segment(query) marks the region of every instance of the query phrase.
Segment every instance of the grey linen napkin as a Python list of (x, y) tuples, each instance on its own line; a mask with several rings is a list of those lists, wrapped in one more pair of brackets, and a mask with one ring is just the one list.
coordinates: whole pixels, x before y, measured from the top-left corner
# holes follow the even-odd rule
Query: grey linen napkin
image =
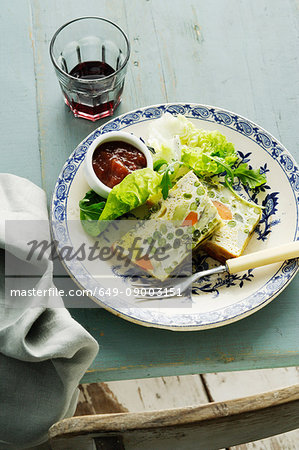
[[(0, 285), (0, 449), (18, 449), (27, 448), (47, 440), (47, 431), (51, 425), (62, 418), (72, 416), (75, 410), (79, 391), (77, 387), (82, 376), (98, 352), (98, 344), (82, 326), (74, 320), (63, 306), (62, 299), (56, 295), (55, 301), (56, 307), (46, 307), (50, 300), (46, 298), (41, 299), (33, 296), (20, 299), (19, 306), (15, 298), (12, 305), (4, 295), (4, 276)], [(48, 221), (45, 192), (27, 180), (8, 174), (0, 174), (0, 247), (4, 248), (20, 260), (24, 260), (28, 250), (24, 246), (27, 231), (22, 228), (19, 234), (5, 242), (5, 221), (16, 221), (21, 227), (24, 220), (37, 221)], [(37, 282), (37, 288), (53, 288), (52, 263), (44, 254), (43, 261), (31, 260), (31, 264), (38, 266), (41, 275)], [(5, 272), (2, 251), (1, 273)], [(36, 235), (37, 239), (46, 237)]]

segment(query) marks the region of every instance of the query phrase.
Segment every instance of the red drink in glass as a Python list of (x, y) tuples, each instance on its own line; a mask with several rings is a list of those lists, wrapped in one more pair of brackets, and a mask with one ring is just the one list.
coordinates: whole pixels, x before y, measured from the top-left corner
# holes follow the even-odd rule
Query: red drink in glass
[(130, 52), (129, 42), (123, 31), (115, 24), (105, 19), (93, 17), (77, 19), (61, 27), (55, 34), (50, 45), (50, 54), (66, 102), (76, 117), (81, 117), (94, 121), (113, 114), (115, 109), (120, 103), (123, 90), (127, 64)]

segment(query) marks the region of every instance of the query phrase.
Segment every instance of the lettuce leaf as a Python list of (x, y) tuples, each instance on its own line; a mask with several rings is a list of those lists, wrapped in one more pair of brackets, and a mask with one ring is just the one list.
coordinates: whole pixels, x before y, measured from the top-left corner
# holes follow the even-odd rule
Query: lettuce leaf
[(156, 120), (151, 124), (148, 136), (147, 143), (155, 149), (154, 162), (154, 167), (156, 171), (155, 163), (159, 163), (162, 160), (169, 164), (175, 161), (180, 161), (185, 163), (192, 169), (202, 176), (209, 176), (212, 174), (218, 174), (224, 171), (220, 164), (210, 158), (210, 156), (216, 157), (222, 162), (230, 167), (238, 160), (238, 156), (232, 143), (228, 142), (225, 136), (217, 131), (208, 131), (196, 128), (194, 124), (183, 115), (174, 116), (169, 113), (165, 113), (160, 119)]
[(84, 229), (89, 235), (93, 236), (97, 236), (101, 231), (98, 224), (98, 220), (105, 206), (106, 200), (97, 194), (92, 190), (91, 190), (86, 193), (84, 198), (79, 201), (80, 214), (80, 218), (82, 225)]
[(143, 168), (145, 169), (136, 170), (127, 176), (117, 185), (110, 192), (103, 210), (99, 218), (100, 221), (105, 220), (113, 220), (139, 206), (145, 203), (148, 199), (151, 196), (159, 193), (161, 189), (160, 185), (161, 183), (161, 175), (150, 168)]
[(198, 174), (203, 177), (222, 173), (228, 168), (230, 168), (237, 162), (239, 158), (232, 143), (227, 142), (226, 137), (217, 131), (212, 131), (196, 130), (196, 133), (192, 133), (192, 137), (185, 139), (188, 143), (182, 146), (182, 161), (186, 164)]
[(149, 146), (154, 148), (155, 152), (153, 159), (154, 163), (159, 160), (165, 160), (168, 164), (174, 161), (180, 160), (181, 156), (181, 146), (180, 135), (184, 133), (184, 129), (186, 125), (184, 116), (175, 117), (169, 113), (165, 113), (162, 117), (157, 120), (154, 120), (150, 125), (148, 134), (147, 143)]
[[(199, 176), (204, 178), (216, 175), (224, 174), (226, 184), (231, 187), (233, 186), (235, 177), (238, 177), (242, 184), (248, 188), (253, 189), (267, 182), (264, 174), (260, 174), (259, 170), (254, 170), (245, 163), (240, 163), (240, 159), (232, 143), (228, 142), (225, 136), (218, 131), (210, 131), (196, 128), (194, 124), (185, 117), (181, 115), (174, 117), (167, 113), (162, 118), (157, 120), (155, 126), (152, 130), (151, 136), (162, 137), (160, 147), (154, 144), (154, 148), (160, 150), (155, 156), (155, 160), (154, 169), (164, 173), (162, 184), (163, 190), (163, 198), (167, 197), (170, 184), (169, 176), (170, 174), (169, 168), (175, 163), (172, 161), (179, 161), (193, 171)], [(171, 138), (175, 136), (180, 142), (181, 158), (171, 147)], [(168, 144), (168, 153), (171, 154), (172, 160), (167, 169), (166, 162), (170, 163), (165, 148)]]

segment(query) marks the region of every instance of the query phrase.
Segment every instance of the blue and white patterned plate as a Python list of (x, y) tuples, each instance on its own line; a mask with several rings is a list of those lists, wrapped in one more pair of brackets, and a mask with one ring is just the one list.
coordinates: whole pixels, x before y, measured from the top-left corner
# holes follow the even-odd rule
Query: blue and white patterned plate
[[(61, 248), (67, 245), (77, 248), (83, 241), (88, 245), (93, 245), (93, 239), (85, 234), (80, 224), (78, 203), (89, 189), (83, 175), (82, 164), (87, 150), (95, 138), (101, 134), (114, 130), (126, 130), (146, 140), (149, 124), (166, 112), (173, 114), (183, 114), (199, 128), (220, 131), (234, 144), (241, 158), (256, 168), (260, 167), (267, 176), (267, 182), (254, 197), (264, 207), (262, 219), (246, 250), (247, 253), (298, 239), (299, 174), (297, 164), (289, 153), (274, 137), (254, 123), (234, 113), (219, 108), (196, 104), (163, 104), (139, 109), (116, 118), (91, 133), (74, 151), (66, 162), (58, 178), (53, 195), (51, 214), (53, 236)], [(114, 314), (141, 325), (182, 331), (199, 330), (221, 326), (241, 319), (255, 312), (273, 300), (287, 285), (295, 275), (298, 269), (298, 260), (293, 260), (256, 269), (232, 276), (219, 275), (201, 280), (193, 289), (192, 301), (182, 300), (181, 304), (172, 304), (170, 300), (144, 301), (140, 303), (133, 296), (125, 295), (113, 296), (108, 292), (112, 285), (124, 293), (129, 285), (128, 280), (117, 273), (117, 268), (107, 264), (100, 279), (96, 276), (98, 272), (97, 263), (90, 261), (63, 261), (69, 273), (79, 286), (86, 290), (95, 301)], [(195, 260), (196, 269), (207, 268), (212, 261), (204, 255), (199, 255)]]

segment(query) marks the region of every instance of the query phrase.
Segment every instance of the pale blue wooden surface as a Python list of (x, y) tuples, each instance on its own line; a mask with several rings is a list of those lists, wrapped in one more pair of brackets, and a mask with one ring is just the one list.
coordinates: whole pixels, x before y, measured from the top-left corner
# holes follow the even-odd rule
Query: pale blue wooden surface
[(0, 17), (0, 26), (2, 34), (0, 48), (1, 67), (0, 74), (1, 98), (0, 115), (1, 141), (1, 172), (13, 173), (30, 179), (40, 185), (41, 179), (38, 124), (36, 112), (36, 102), (35, 67), (32, 56), (32, 29), (30, 23), (30, 13), (28, 3), (14, 0), (6, 3), (5, 7), (1, 8)]
[[(138, 107), (169, 101), (196, 102), (219, 106), (236, 112), (256, 122), (277, 137), (298, 160), (299, 62), (299, 8), (297, 0), (108, 0), (83, 2), (78, 0), (32, 0), (27, 3), (13, 0), (1, 8), (0, 21), (3, 32), (0, 49), (2, 98), (1, 115), (1, 142), (2, 170), (24, 176), (43, 186), (50, 198), (58, 174), (67, 157), (83, 138), (103, 122), (93, 123), (75, 118), (63, 103), (61, 93), (49, 59), (48, 48), (50, 38), (60, 25), (73, 18), (85, 15), (96, 15), (106, 17), (120, 24), (127, 32), (132, 45), (132, 51), (123, 99), (117, 115)], [(275, 301), (251, 317), (222, 328), (202, 332), (176, 333), (136, 326), (99, 309), (73, 310), (74, 316), (98, 339), (101, 348), (98, 356), (83, 380), (90, 381), (164, 375), (299, 365), (299, 304), (298, 300), (299, 282), (298, 276)]]
[(82, 310), (72, 310), (72, 316), (79, 320), (100, 343), (100, 353), (84, 377), (85, 382), (148, 377), (240, 370), (292, 366), (297, 366), (299, 362), (298, 337), (298, 318), (298, 284), (294, 281), (279, 298), (250, 317), (230, 325), (212, 330), (196, 332), (173, 332), (164, 330), (152, 329), (129, 323), (112, 315), (106, 311), (90, 309)]

